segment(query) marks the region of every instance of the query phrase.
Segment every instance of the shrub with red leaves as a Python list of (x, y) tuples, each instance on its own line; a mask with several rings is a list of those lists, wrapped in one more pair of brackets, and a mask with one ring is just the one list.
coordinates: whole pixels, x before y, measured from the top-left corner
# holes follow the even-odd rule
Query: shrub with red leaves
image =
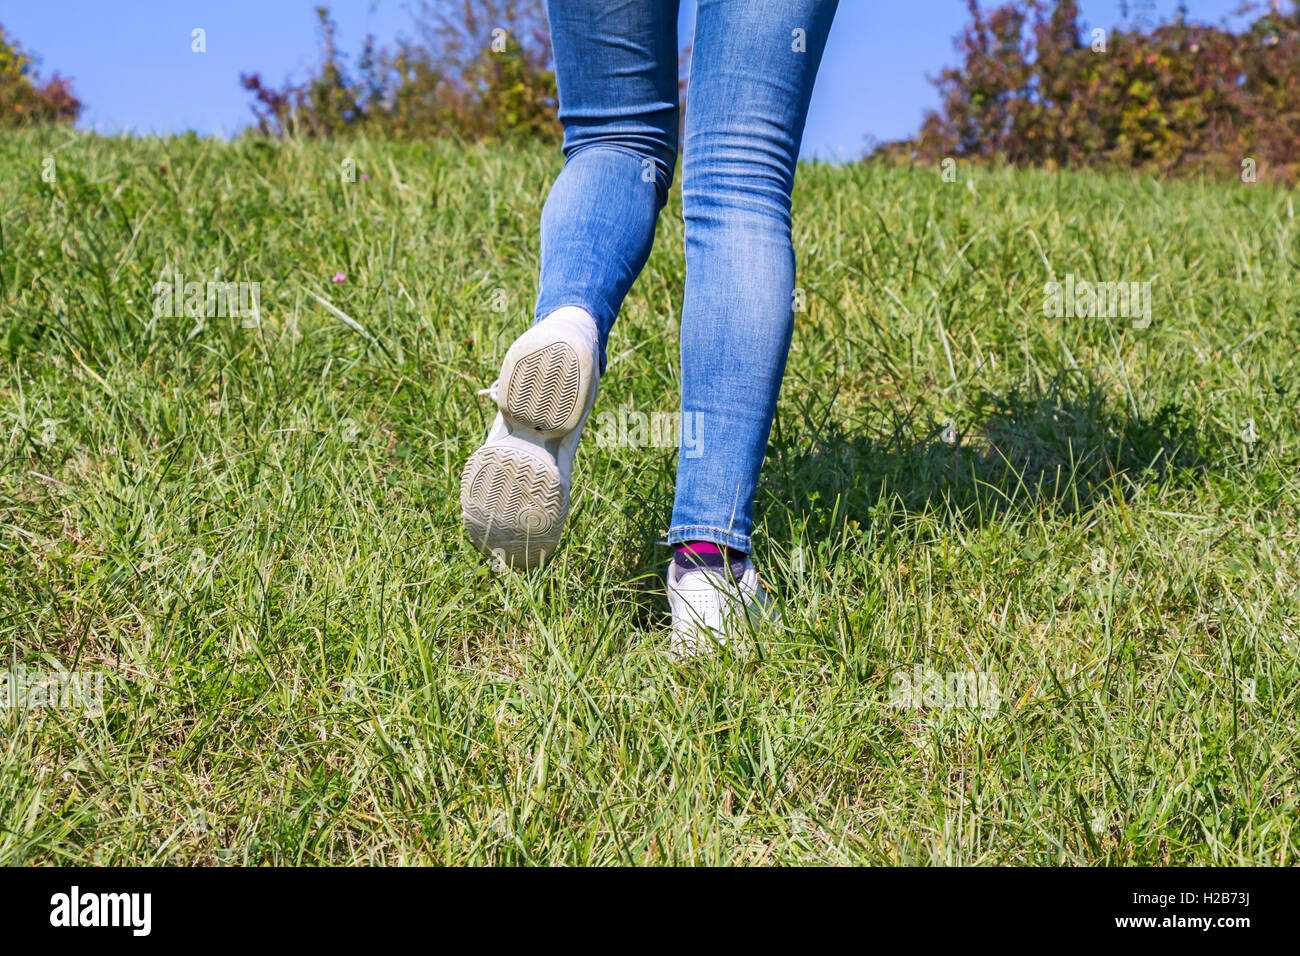
[(17, 44), (6, 36), (3, 26), (0, 26), (0, 126), (13, 126), (42, 123), (75, 121), (83, 106), (71, 89), (71, 81), (56, 74), (42, 85), (36, 76), (33, 61)]
[(1110, 30), (1102, 42), (1082, 29), (1076, 0), (1017, 0), (987, 11), (968, 0), (971, 22), (955, 43), (963, 64), (944, 70), (935, 81), (943, 97), (939, 111), (928, 114), (915, 140), (884, 145), (878, 152), (898, 158), (934, 161), (944, 157), (1003, 160), (1016, 164), (1056, 167), (1121, 166), (1146, 170), (1238, 176), (1246, 159), (1254, 162), (1260, 180), (1295, 181), (1300, 173), (1300, 12), (1268, 11), (1239, 32), (1178, 19), (1146, 33), (1138, 30)]

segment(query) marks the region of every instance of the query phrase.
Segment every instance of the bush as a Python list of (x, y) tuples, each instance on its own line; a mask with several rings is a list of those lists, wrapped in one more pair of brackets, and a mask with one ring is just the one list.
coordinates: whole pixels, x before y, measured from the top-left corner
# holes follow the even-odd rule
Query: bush
[(264, 133), (316, 137), (354, 131), (408, 138), (453, 136), (465, 139), (558, 136), (560, 129), (555, 117), (557, 97), (547, 25), (540, 1), (463, 0), (459, 3), (423, 1), (416, 15), (418, 37), (399, 41), (394, 51), (377, 49), (373, 37), (366, 37), (355, 77), (345, 68), (335, 43), (335, 27), (325, 7), (316, 8), (322, 38), (323, 60), (320, 72), (304, 85), (269, 89), (257, 74), (240, 76), (243, 87), (254, 94), (259, 129)]
[(0, 126), (16, 126), (29, 124), (74, 121), (81, 112), (82, 104), (71, 91), (70, 81), (56, 74), (48, 81), (38, 86), (33, 59), (24, 53), (17, 44), (6, 36), (3, 26), (0, 26)]
[(1254, 160), (1259, 176), (1294, 182), (1300, 157), (1300, 13), (1267, 12), (1237, 34), (1223, 27), (1190, 23), (1181, 17), (1146, 34), (1136, 30), (1112, 30), (1101, 43), (1083, 33), (1075, 0), (1015, 0), (985, 13), (975, 0), (967, 0), (972, 22), (955, 43), (964, 63), (944, 70), (935, 82), (942, 94), (941, 110), (928, 114), (916, 139), (887, 145), (879, 151), (899, 157), (933, 160), (944, 157), (986, 158), (1047, 167), (1120, 165), (1140, 169), (1238, 175), (1246, 158)]

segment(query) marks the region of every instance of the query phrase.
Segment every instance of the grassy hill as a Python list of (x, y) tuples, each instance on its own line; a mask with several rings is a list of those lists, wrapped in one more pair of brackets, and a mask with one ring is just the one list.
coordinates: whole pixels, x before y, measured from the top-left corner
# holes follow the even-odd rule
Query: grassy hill
[[(11, 671), (103, 675), (103, 709), (0, 708), (0, 863), (1297, 863), (1300, 850), (1300, 414), (1299, 195), (1265, 185), (1181, 183), (1062, 173), (957, 169), (957, 180), (879, 165), (801, 167), (795, 205), (801, 311), (758, 506), (758, 564), (785, 617), (746, 650), (682, 666), (666, 660), (665, 536), (671, 507), (674, 449), (583, 442), (565, 545), (542, 572), (496, 573), (459, 532), (458, 471), (490, 421), (484, 389), (532, 310), (539, 211), (559, 158), (540, 148), (103, 139), (63, 131), (5, 134), (0, 149), (0, 644)], [(616, 327), (596, 413), (673, 413), (683, 269), (679, 189), (673, 190), (653, 255)], [(1151, 318), (1051, 316), (1044, 288), (1064, 278), (1151, 284)], [(168, 315), (154, 283), (257, 282), (254, 316)], [(899, 694), (938, 675), (951, 687), (978, 676), (981, 701)]]

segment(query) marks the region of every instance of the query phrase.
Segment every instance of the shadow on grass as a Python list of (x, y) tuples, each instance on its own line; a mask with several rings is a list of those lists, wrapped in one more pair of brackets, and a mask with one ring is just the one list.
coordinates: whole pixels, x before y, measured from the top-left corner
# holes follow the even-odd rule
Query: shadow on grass
[[(946, 427), (913, 413), (895, 414), (874, 428), (848, 426), (834, 418), (833, 400), (818, 407), (805, 407), (777, 422), (769, 448), (756, 511), (770, 541), (782, 552), (797, 543), (839, 534), (849, 520), (863, 526), (882, 519), (900, 524), (925, 515), (946, 527), (978, 527), (993, 522), (1064, 517), (1089, 510), (1108, 499), (1134, 500), (1144, 486), (1172, 481), (1192, 482), (1210, 466), (1208, 447), (1192, 408), (1168, 404), (1147, 418), (1113, 401), (1096, 382), (1076, 373), (1061, 376), (1042, 389), (980, 394), (966, 404), (966, 417)], [(632, 583), (638, 626), (662, 627), (666, 616), (662, 592), (667, 550), (655, 542), (671, 508), (671, 484), (663, 483), (660, 500), (629, 501), (625, 509), (639, 532), (613, 557)]]
[(898, 522), (919, 516), (932, 516), (942, 524), (972, 527), (1024, 516), (1064, 516), (1089, 510), (1106, 499), (1133, 500), (1146, 485), (1174, 480), (1192, 481), (1211, 464), (1193, 409), (1167, 404), (1149, 418), (1112, 402), (1096, 382), (1076, 375), (1063, 375), (1042, 389), (980, 394), (967, 403), (967, 418), (951, 423), (920, 422), (914, 414), (897, 415), (876, 431), (847, 428), (830, 417), (829, 408), (814, 410), (824, 425), (817, 429), (813, 410), (805, 409), (800, 428), (778, 430), (770, 445), (760, 497), (768, 534), (779, 543), (799, 536), (816, 538), (837, 533), (848, 519), (864, 525), (883, 512)]

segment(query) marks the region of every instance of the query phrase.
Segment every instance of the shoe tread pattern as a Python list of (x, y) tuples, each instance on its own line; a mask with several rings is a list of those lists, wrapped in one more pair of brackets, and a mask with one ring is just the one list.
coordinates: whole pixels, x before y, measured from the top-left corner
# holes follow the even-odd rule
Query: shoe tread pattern
[(511, 448), (484, 446), (472, 455), (462, 475), (461, 504), (465, 527), (478, 549), (512, 567), (532, 567), (554, 552), (562, 530), (566, 511), (562, 486), (553, 472), (531, 456)]
[(518, 423), (544, 433), (557, 432), (570, 419), (578, 402), (581, 381), (580, 362), (572, 346), (563, 342), (555, 342), (525, 356), (517, 362), (511, 374), (507, 391), (505, 412)]

